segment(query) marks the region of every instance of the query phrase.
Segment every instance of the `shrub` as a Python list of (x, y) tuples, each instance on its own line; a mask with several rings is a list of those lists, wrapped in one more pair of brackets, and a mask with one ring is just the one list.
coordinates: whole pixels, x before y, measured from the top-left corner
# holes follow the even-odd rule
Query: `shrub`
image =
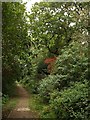
[[(56, 74), (58, 75), (50, 75), (42, 80), (42, 82), (41, 80), (39, 84), (38, 91), (40, 96), (43, 100), (45, 102), (49, 102), (50, 97), (50, 93), (54, 92), (52, 91), (54, 90), (56, 90), (54, 89), (61, 91), (59, 90), (64, 89), (64, 85), (65, 87), (67, 83), (66, 79), (67, 81), (66, 77), (67, 79), (67, 75), (60, 75)], [(62, 83), (63, 80), (63, 85)]]
[(37, 93), (38, 81), (37, 81), (33, 78), (29, 76), (26, 76), (23, 78), (24, 79), (19, 82), (31, 92), (33, 93)]
[(33, 93), (37, 93), (38, 82), (36, 80), (32, 79), (29, 81), (30, 82), (26, 84), (26, 88), (27, 88)]
[(50, 103), (55, 114), (57, 119), (64, 120), (71, 120), (69, 119), (76, 120), (80, 120), (78, 119), (83, 120), (81, 119), (86, 120), (88, 120), (89, 105), (88, 101), (89, 103), (88, 98), (88, 82), (83, 83), (79, 82), (76, 82), (74, 85), (69, 88), (66, 89), (61, 91), (62, 92), (55, 91), (50, 95), (51, 99), (50, 98)]
[[(82, 46), (81, 45), (81, 44), (76, 42), (72, 42), (69, 46), (61, 51), (62, 53), (62, 54), (58, 56), (55, 64), (55, 68), (53, 69), (53, 73), (40, 81), (40, 84), (38, 90), (39, 94), (43, 101), (44, 102), (51, 103), (50, 105), (54, 107), (52, 109), (54, 109), (56, 116), (58, 119), (61, 115), (62, 116), (61, 119), (63, 119), (76, 118), (74, 119), (80, 118), (80, 119), (84, 117), (84, 114), (86, 117), (87, 111), (88, 110), (84, 111), (83, 110), (82, 111), (83, 105), (86, 110), (88, 106), (84, 106), (89, 103), (88, 102), (87, 97), (86, 99), (88, 89), (87, 85), (85, 81), (87, 81), (89, 80), (88, 71), (88, 50), (86, 45)], [(43, 114), (45, 112), (44, 110)], [(85, 114), (83, 113), (84, 112), (85, 112)], [(52, 97), (53, 95), (53, 99)], [(82, 99), (83, 97), (83, 101)], [(75, 98), (75, 102), (74, 100)], [(66, 99), (66, 103), (65, 101)], [(85, 104), (84, 103), (85, 100)], [(59, 103), (60, 101), (60, 105)], [(55, 104), (56, 102), (56, 106)], [(70, 109), (68, 108), (70, 107)], [(73, 112), (72, 110), (73, 108)], [(74, 115), (75, 113), (75, 117)], [(54, 102), (51, 102), (52, 101)], [(54, 103), (54, 106), (53, 105)], [(70, 103), (70, 106), (69, 105)], [(69, 112), (68, 110), (69, 109)]]
[[(67, 76), (66, 79), (67, 82), (66, 87), (70, 82), (75, 81), (73, 82), (78, 81), (83, 81), (85, 79), (89, 80), (87, 79), (89, 79), (88, 72), (88, 47), (84, 45), (85, 46), (81, 46), (81, 44), (76, 42), (71, 43), (67, 48), (61, 50), (61, 52), (62, 54), (58, 56), (57, 61), (56, 59), (56, 63), (53, 70), (53, 74), (65, 75)], [(64, 84), (63, 82), (62, 80), (62, 84)]]
[(50, 94), (56, 86), (58, 81), (57, 79), (60, 77), (53, 75), (51, 76), (50, 74), (49, 76), (45, 78), (41, 81), (40, 80), (40, 84), (38, 90), (40, 96), (43, 100), (44, 102), (48, 102), (50, 98)]

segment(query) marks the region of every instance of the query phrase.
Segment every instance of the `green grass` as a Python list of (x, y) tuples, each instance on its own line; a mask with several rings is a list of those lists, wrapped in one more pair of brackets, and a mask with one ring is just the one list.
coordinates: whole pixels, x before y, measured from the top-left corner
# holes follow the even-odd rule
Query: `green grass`
[(29, 101), (29, 105), (30, 109), (37, 112), (40, 118), (42, 113), (42, 112), (44, 108), (48, 106), (49, 105), (47, 105), (42, 102), (41, 103), (40, 97), (36, 94), (31, 94)]
[(9, 114), (15, 107), (18, 101), (18, 98), (12, 98), (8, 101), (7, 102), (6, 104), (2, 106), (2, 114), (3, 118), (6, 118)]

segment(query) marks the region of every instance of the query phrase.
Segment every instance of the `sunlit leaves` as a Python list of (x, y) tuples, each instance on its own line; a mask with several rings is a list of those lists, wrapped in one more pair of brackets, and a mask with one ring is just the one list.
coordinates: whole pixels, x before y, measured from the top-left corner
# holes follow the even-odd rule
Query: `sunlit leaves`
[[(81, 4), (77, 3), (53, 3), (46, 3), (40, 2), (42, 3), (37, 3), (32, 7), (32, 11), (30, 15), (28, 15), (30, 22), (30, 26), (31, 34), (30, 34), (34, 39), (37, 43), (37, 40), (40, 47), (41, 46), (42, 48), (42, 43), (48, 50), (48, 51), (53, 53), (58, 54), (59, 52), (63, 47), (64, 46), (68, 45), (68, 43), (72, 40), (72, 36), (76, 30), (81, 31), (84, 29), (84, 22), (85, 21), (87, 22), (88, 7), (85, 3), (85, 6), (83, 5), (84, 3)], [(57, 53), (53, 51), (56, 49), (58, 49)], [(87, 26), (86, 22), (85, 25)], [(83, 11), (84, 9), (84, 13)], [(85, 20), (83, 20), (84, 18)], [(82, 32), (81, 33), (82, 35)]]

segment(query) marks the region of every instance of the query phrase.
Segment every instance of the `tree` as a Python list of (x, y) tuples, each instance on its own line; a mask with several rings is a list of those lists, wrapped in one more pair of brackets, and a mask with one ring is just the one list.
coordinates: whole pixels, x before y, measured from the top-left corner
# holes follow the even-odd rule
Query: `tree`
[(2, 9), (3, 7), (2, 13), (3, 17), (2, 15), (2, 24), (3, 22), (2, 29), (2, 36), (3, 34), (2, 41), (2, 47), (3, 45), (2, 50), (3, 51), (2, 58), (3, 61), (2, 66), (2, 77), (3, 81), (2, 79), (3, 85), (3, 93), (4, 93), (8, 94), (6, 93), (10, 92), (10, 87), (12, 87), (14, 82), (19, 78), (22, 72), (21, 71), (21, 67), (20, 62), (19, 60), (22, 55), (22, 53), (26, 51), (27, 49), (28, 42), (27, 35), (27, 25), (25, 15), (25, 8), (24, 4), (18, 3), (17, 2), (15, 3), (11, 2), (13, 3), (2, 3)]
[(86, 31), (87, 33), (88, 21), (88, 4), (84, 3), (52, 3), (44, 2), (46, 3), (40, 2), (42, 3), (36, 3), (32, 8), (31, 14), (28, 14), (30, 27), (29, 28), (29, 32), (31, 39), (32, 43), (34, 46), (35, 47), (36, 45), (39, 50), (41, 46), (42, 47), (45, 47), (49, 52), (57, 55), (60, 54), (60, 50), (65, 46), (69, 46), (68, 45), (72, 39), (72, 35), (77, 31), (81, 33), (82, 35), (83, 31)]

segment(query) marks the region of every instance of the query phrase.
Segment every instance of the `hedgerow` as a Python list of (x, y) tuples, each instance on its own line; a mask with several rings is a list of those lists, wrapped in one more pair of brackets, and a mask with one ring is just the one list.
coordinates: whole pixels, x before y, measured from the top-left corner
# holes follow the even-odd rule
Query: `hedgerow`
[(89, 114), (88, 115), (89, 111), (89, 107), (90, 103), (89, 105), (88, 94), (88, 82), (85, 81), (85, 83), (80, 82), (76, 82), (73, 87), (72, 85), (70, 88), (63, 90), (60, 92), (56, 91), (58, 92), (54, 91), (51, 95), (50, 104), (55, 114), (57, 119), (64, 120), (70, 120), (68, 119), (76, 120), (80, 119), (81, 120), (89, 120), (88, 116)]
[[(49, 118), (49, 114), (50, 112), (52, 113), (54, 112), (56, 118), (62, 120), (67, 120), (72, 119), (76, 120), (79, 119), (83, 119), (88, 120), (88, 110), (89, 108), (88, 93), (89, 88), (88, 83), (89, 79), (88, 72), (88, 51), (87, 44), (84, 45), (84, 46), (80, 43), (76, 42), (72, 42), (67, 48), (65, 48), (61, 51), (61, 55), (58, 56), (52, 73), (47, 77), (43, 79), (40, 83), (38, 90), (39, 92), (39, 96), (42, 98), (43, 102), (47, 102), (49, 105), (51, 110), (48, 113), (47, 109), (46, 109), (42, 111), (42, 115), (43, 117), (48, 116)], [(51, 114), (50, 115), (51, 117)]]

